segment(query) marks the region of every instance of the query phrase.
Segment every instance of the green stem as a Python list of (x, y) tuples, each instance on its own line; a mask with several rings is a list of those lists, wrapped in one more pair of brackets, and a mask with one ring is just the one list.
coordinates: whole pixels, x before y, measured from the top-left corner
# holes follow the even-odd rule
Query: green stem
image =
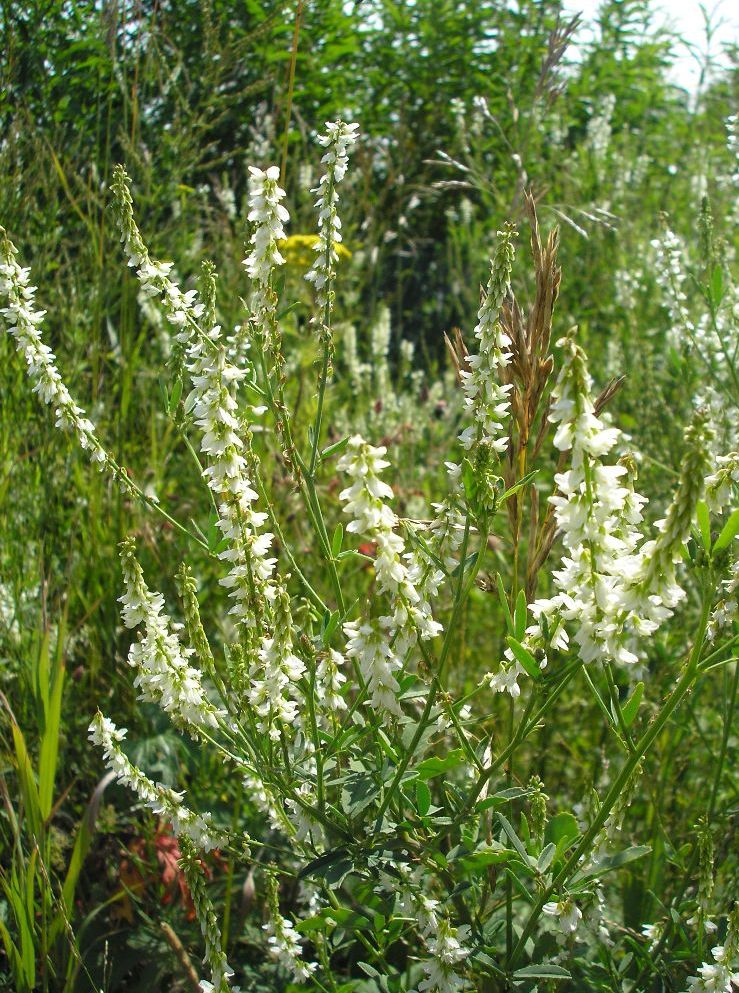
[(607, 794), (596, 816), (565, 864), (538, 898), (509, 960), (508, 967), (511, 971), (520, 958), (542, 912), (544, 906), (555, 892), (559, 890), (578, 867), (582, 856), (586, 854), (630, 780), (638, 764), (662, 731), (674, 712), (692, 688), (696, 677), (710, 610), (710, 597), (705, 593), (699, 626), (694, 645), (681, 677), (660, 712), (639, 740)]
[(487, 546), (487, 533), (481, 533), (480, 546), (466, 583), (465, 580), (464, 567), (470, 532), (470, 521), (467, 515), (460, 557), (460, 576), (452, 614), (440, 655), (435, 679), (429, 691), (425, 707), (413, 737), (401, 760), (394, 777), (383, 799), (378, 812), (376, 822), (377, 831), (381, 828), (383, 817), (399, 785), (406, 770), (410, 764), (426, 727), (440, 687), (445, 663), (451, 647), (452, 639), (461, 611), (462, 606), (478, 572)]
[(583, 666), (579, 660), (566, 670), (560, 682), (532, 718), (528, 719), (538, 696), (534, 691), (530, 697), (521, 719), (518, 730), (513, 738), (490, 766), (482, 770), (463, 807), (446, 832), (451, 835), (454, 831), (466, 818), (480, 794), (492, 776), (505, 762), (513, 752), (540, 724), (542, 718), (562, 693), (577, 671)]
[[(739, 687), (739, 661), (735, 668), (730, 698), (727, 703), (720, 752), (706, 814), (706, 822), (710, 824), (714, 811), (732, 729)], [(672, 900), (672, 907), (679, 905), (688, 886), (694, 880), (699, 854), (699, 846), (695, 845), (684, 873), (677, 897)], [(650, 955), (650, 962), (656, 961), (663, 952), (671, 947), (675, 924), (668, 916), (668, 923), (658, 943)], [(650, 966), (646, 963), (633, 986), (636, 990), (647, 973)]]

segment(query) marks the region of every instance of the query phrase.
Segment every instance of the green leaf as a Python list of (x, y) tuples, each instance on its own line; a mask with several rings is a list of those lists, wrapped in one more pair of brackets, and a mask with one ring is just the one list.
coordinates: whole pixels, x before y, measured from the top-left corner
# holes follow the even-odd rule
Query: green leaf
[(729, 545), (739, 532), (739, 509), (732, 512), (727, 522), (723, 528), (713, 548), (714, 554), (721, 551), (729, 546)]
[(431, 757), (421, 762), (416, 768), (416, 772), (420, 780), (429, 780), (434, 778), (463, 763), (466, 758), (462, 749), (454, 749), (447, 754), (444, 758), (435, 757)]
[(643, 857), (652, 851), (651, 846), (634, 846), (618, 853), (599, 859), (598, 864), (579, 872), (573, 877), (572, 884), (578, 884), (587, 880), (598, 877), (607, 872), (616, 870), (627, 864)]
[(517, 597), (514, 612), (514, 635), (518, 642), (522, 641), (525, 635), (527, 616), (527, 607), (526, 598), (524, 590), (520, 590)]
[(374, 967), (367, 963), (362, 961), (358, 961), (357, 964), (360, 969), (368, 976), (371, 978), (377, 978), (381, 975)]
[(716, 265), (713, 270), (709, 290), (714, 311), (720, 307), (724, 295), (723, 278), (723, 273), (720, 266)]
[(462, 464), (462, 481), (466, 499), (468, 504), (473, 505), (477, 491), (477, 480), (473, 465), (468, 458), (464, 458)]
[(508, 489), (504, 491), (500, 498), (500, 503), (502, 504), (511, 496), (528, 484), (537, 474), (539, 470), (535, 469), (528, 473)]
[(344, 533), (342, 524), (338, 523), (334, 531), (332, 541), (332, 554), (333, 558), (337, 557), (341, 551), (342, 547)]
[(459, 857), (457, 861), (467, 872), (474, 873), (491, 865), (498, 865), (506, 863), (518, 858), (518, 854), (514, 850), (495, 844)]
[(710, 528), (710, 516), (708, 508), (705, 501), (701, 500), (697, 502), (696, 512), (699, 530), (705, 551), (710, 553), (711, 549)]
[(61, 710), (65, 671), (61, 654), (57, 653), (53, 667), (52, 683), (45, 716), (45, 724), (40, 746), (38, 775), (39, 783), (39, 801), (41, 817), (45, 821), (49, 818), (53, 804), (53, 795), (56, 776), (61, 725)]
[(459, 562), (453, 571), (452, 576), (456, 578), (464, 573), (476, 560), (478, 553), (476, 552), (471, 552), (463, 562)]
[(511, 787), (486, 798), (476, 805), (476, 811), (483, 811), (499, 804), (522, 798), (530, 795), (531, 790), (521, 787)]
[(175, 412), (179, 404), (183, 389), (183, 382), (181, 377), (178, 377), (175, 381), (173, 385), (168, 404), (168, 412), (171, 413)]
[(429, 811), (431, 804), (431, 793), (429, 788), (424, 781), (420, 780), (416, 782), (416, 807), (420, 816), (424, 817)]
[(322, 634), (322, 638), (324, 645), (328, 646), (332, 637), (338, 626), (340, 621), (340, 611), (337, 610), (332, 613), (328, 621), (325, 625)]
[(644, 687), (644, 683), (641, 681), (637, 683), (631, 696), (622, 708), (622, 716), (627, 727), (630, 727), (637, 715), (643, 695)]
[(524, 967), (516, 971), (513, 975), (513, 980), (540, 979), (572, 979), (571, 974), (565, 969), (559, 966), (546, 964), (534, 965)]
[(511, 823), (502, 813), (498, 812), (497, 816), (502, 826), (505, 833), (512, 843), (515, 849), (526, 865), (530, 864), (529, 856), (523, 843), (516, 833)]
[(17, 723), (13, 720), (11, 726), (17, 766), (17, 772), (21, 796), (25, 810), (25, 815), (34, 838), (40, 843), (42, 839), (43, 818), (41, 812), (38, 791), (30, 758), (28, 754), (24, 737)]
[(542, 678), (542, 671), (534, 657), (519, 641), (509, 635), (506, 639), (506, 641), (517, 660), (531, 678), (538, 681)]
[(345, 859), (348, 853), (348, 849), (344, 848), (338, 848), (322, 854), (302, 868), (299, 872), (298, 879), (304, 878), (308, 876), (313, 876), (318, 877), (325, 876), (332, 866)]
[(536, 864), (536, 868), (540, 873), (544, 873), (550, 866), (556, 854), (556, 846), (552, 843), (548, 843), (540, 854)]
[(564, 841), (571, 842), (575, 840), (580, 834), (580, 830), (576, 819), (570, 812), (562, 812), (557, 814), (548, 821), (546, 831), (547, 840), (552, 842), (557, 845)]
[[(322, 460), (327, 459), (344, 451), (347, 446), (349, 441), (348, 435), (347, 437), (334, 444), (331, 445), (322, 450), (320, 454)], [(310, 433), (312, 436), (312, 431)]]
[(373, 802), (380, 792), (379, 787), (370, 773), (357, 771), (351, 773), (346, 777), (341, 791), (342, 807), (349, 817), (354, 818)]

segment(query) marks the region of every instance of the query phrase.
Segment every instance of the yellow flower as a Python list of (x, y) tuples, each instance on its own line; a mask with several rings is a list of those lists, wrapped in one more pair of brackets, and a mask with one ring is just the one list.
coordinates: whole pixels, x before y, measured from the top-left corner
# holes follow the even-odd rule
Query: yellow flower
[[(287, 264), (301, 268), (308, 268), (313, 262), (315, 258), (315, 246), (318, 241), (318, 234), (292, 234), (287, 238), (277, 242), (279, 250), (285, 257)], [(353, 253), (341, 243), (336, 243), (334, 247), (340, 260), (348, 260)]]

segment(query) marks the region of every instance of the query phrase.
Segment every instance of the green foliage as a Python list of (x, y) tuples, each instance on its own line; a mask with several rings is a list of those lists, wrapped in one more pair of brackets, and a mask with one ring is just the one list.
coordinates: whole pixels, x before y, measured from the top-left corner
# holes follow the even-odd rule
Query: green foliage
[[(523, 224), (529, 188), (545, 226), (560, 224), (563, 280), (556, 308), (559, 333), (576, 323), (598, 385), (627, 376), (606, 410), (631, 437), (650, 521), (663, 516), (683, 454), (683, 430), (697, 396), (712, 408), (719, 455), (736, 448), (736, 146), (727, 145), (725, 124), (739, 97), (736, 63), (689, 96), (668, 80), (675, 40), (656, 32), (645, 0), (603, 2), (594, 37), (587, 42), (562, 19), (559, 2), (309, 2), (8, 3), (2, 7), (0, 92), (0, 219), (33, 267), (52, 343), (72, 392), (92, 412), (106, 446), (145, 488), (158, 494), (182, 530), (163, 524), (89, 467), (31, 396), (8, 339), (0, 341), (0, 668), (4, 699), (1, 845), (3, 978), (20, 990), (127, 990), (189, 983), (201, 940), (176, 869), (167, 827), (118, 789), (102, 810), (99, 761), (85, 745), (87, 721), (98, 706), (130, 731), (129, 757), (162, 783), (188, 789), (193, 805), (258, 838), (265, 824), (235, 774), (224, 775), (221, 759), (176, 737), (155, 707), (136, 705), (116, 609), (121, 579), (115, 549), (125, 534), (135, 533), (145, 573), (170, 603), (176, 600), (173, 561), (193, 564), (205, 645), (229, 643), (216, 555), (223, 547), (216, 509), (204, 505), (182, 378), (169, 379), (170, 329), (122, 270), (108, 192), (117, 161), (131, 172), (143, 226), (190, 288), (207, 251), (219, 270), (216, 318), (228, 332), (243, 322), (246, 164), (282, 163), (294, 233), (315, 233), (311, 192), (320, 166), (310, 132), (340, 114), (360, 122), (364, 135), (341, 202), (346, 244), (324, 433), (311, 436), (316, 465), (307, 511), (275, 440), (279, 418), (271, 412), (253, 447), (263, 467), (260, 496), (281, 527), (275, 537), (301, 601), (295, 624), (324, 651), (337, 642), (345, 619), (367, 601), (376, 548), (353, 541), (335, 507), (336, 465), (354, 431), (389, 449), (396, 504), (409, 547), (432, 554), (421, 521), (445, 488), (444, 468), (460, 427), (460, 398), (442, 334), (472, 327), (496, 232), (507, 218)], [(685, 555), (690, 592), (674, 623), (648, 640), (636, 675), (545, 666), (524, 637), (532, 619), (521, 575), (555, 541), (545, 501), (558, 465), (540, 446), (537, 421), (526, 444), (540, 455), (536, 476), (515, 466), (490, 494), (485, 468), (467, 461), (464, 478), (474, 529), (489, 522), (491, 537), (452, 567), (434, 562), (464, 598), (443, 600), (445, 617), (456, 611), (438, 714), (455, 730), (437, 753), (429, 724), (410, 721), (399, 735), (356, 709), (320, 743), (331, 759), (332, 845), (295, 869), (276, 831), (255, 856), (231, 849), (205, 859), (209, 891), (244, 990), (284, 989), (286, 974), (263, 955), (264, 861), (289, 865), (279, 898), (323, 970), (332, 961), (330, 990), (399, 990), (422, 980), (410, 920), (375, 889), (379, 872), (425, 867), (445, 880), (450, 907), (523, 903), (564, 872), (575, 895), (591, 888), (596, 873), (573, 862), (634, 750), (649, 737), (649, 757), (619, 845), (598, 864), (623, 925), (614, 954), (556, 966), (554, 937), (480, 926), (473, 963), (487, 989), (631, 989), (684, 988), (686, 974), (709, 956), (712, 939), (688, 923), (697, 909), (697, 816), (706, 816), (718, 841), (713, 904), (721, 941), (738, 877), (734, 847), (737, 677), (733, 641), (706, 647), (683, 705), (651, 731), (699, 627), (701, 602), (731, 612), (735, 589), (713, 591), (734, 557), (739, 516), (701, 504)], [(314, 421), (317, 347), (308, 334), (311, 306), (298, 249), (288, 247), (281, 297), (286, 402), (300, 447)], [(538, 703), (515, 728), (525, 706), (480, 691), (480, 680), (508, 649), (522, 668)], [(495, 764), (513, 742), (516, 762), (501, 762), (468, 811), (462, 770)], [(672, 231), (686, 300), (677, 305), (658, 257)], [(534, 829), (530, 773), (540, 775), (552, 800), (541, 838)], [(301, 880), (316, 881), (331, 905), (310, 914), (298, 896)], [(513, 273), (522, 303), (537, 292), (524, 250)], [(484, 700), (485, 736), (469, 729), (465, 708)], [(420, 687), (414, 674), (402, 684), (408, 709)], [(376, 829), (390, 809), (398, 826), (393, 838)], [(535, 571), (534, 591), (549, 596), (552, 578)], [(214, 686), (232, 661), (215, 652)], [(638, 933), (646, 921), (659, 924), (653, 943)], [(531, 521), (539, 523), (541, 543), (529, 550)], [(318, 504), (325, 514), (318, 540), (312, 536)], [(556, 722), (539, 710), (558, 703)]]

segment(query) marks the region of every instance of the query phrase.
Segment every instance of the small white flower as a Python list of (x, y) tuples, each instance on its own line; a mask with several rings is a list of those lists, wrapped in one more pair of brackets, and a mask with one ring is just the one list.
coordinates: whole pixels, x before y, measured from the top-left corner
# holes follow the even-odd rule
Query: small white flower
[(164, 611), (164, 600), (161, 594), (148, 589), (140, 566), (136, 559), (134, 542), (130, 540), (123, 543), (121, 557), (125, 591), (121, 598), (123, 623), (130, 628), (143, 624), (144, 629), (139, 641), (132, 643), (127, 661), (137, 672), (134, 684), (138, 687), (140, 699), (157, 703), (179, 724), (196, 734), (198, 728), (213, 727), (217, 725), (216, 711), (206, 696), (199, 672), (187, 662), (194, 650), (183, 648), (179, 640), (176, 627)]
[(416, 648), (418, 640), (433, 639), (441, 630), (441, 625), (434, 619), (428, 598), (438, 586), (444, 575), (424, 564), (414, 553), (406, 553), (403, 540), (395, 531), (399, 523), (392, 509), (385, 501), (393, 497), (392, 488), (377, 475), (388, 466), (385, 446), (375, 447), (367, 444), (358, 434), (349, 439), (348, 447), (338, 463), (338, 469), (346, 473), (353, 482), (339, 494), (345, 510), (353, 519), (347, 526), (347, 531), (360, 534), (376, 543), (374, 566), (378, 592), (389, 594), (392, 612), (368, 623), (346, 623), (344, 629), (347, 639), (346, 657), (357, 659), (371, 693), (372, 704), (399, 715), (401, 711), (395, 695), (400, 688), (395, 673), (403, 668), (408, 655)]
[(570, 935), (575, 933), (582, 918), (582, 913), (573, 900), (569, 898), (563, 900), (545, 903), (542, 909), (544, 913), (555, 918), (556, 918), (558, 927), (564, 935)]
[(318, 143), (328, 149), (320, 161), (328, 167), (313, 192), (317, 194), (316, 206), (318, 210), (318, 238), (315, 248), (317, 256), (313, 266), (304, 278), (314, 285), (319, 308), (331, 308), (331, 288), (338, 256), (335, 245), (342, 242), (341, 221), (337, 213), (338, 195), (336, 187), (343, 179), (347, 170), (349, 152), (357, 141), (358, 125), (338, 122), (326, 122), (326, 133), (317, 137)]
[(224, 843), (224, 836), (213, 826), (210, 814), (196, 814), (182, 804), (183, 794), (148, 779), (138, 768), (134, 766), (123, 752), (121, 746), (126, 734), (126, 729), (116, 727), (114, 723), (98, 712), (89, 726), (89, 740), (102, 750), (107, 767), (114, 773), (119, 783), (130, 788), (149, 809), (170, 821), (174, 835), (187, 837), (196, 848), (207, 852)]
[(271, 166), (265, 171), (250, 165), (249, 196), (249, 210), (248, 219), (255, 226), (249, 243), (254, 247), (243, 263), (251, 279), (255, 280), (261, 287), (268, 285), (274, 268), (286, 262), (277, 246), (277, 242), (286, 239), (284, 225), (289, 219), (288, 211), (281, 203), (285, 196), (285, 192), (278, 184), (280, 174), (278, 166)]
[(304, 982), (308, 980), (317, 967), (316, 963), (309, 963), (304, 961), (300, 944), (300, 938), (291, 921), (282, 917), (275, 917), (262, 926), (268, 937), (268, 945), (269, 953), (292, 977), (297, 982)]

